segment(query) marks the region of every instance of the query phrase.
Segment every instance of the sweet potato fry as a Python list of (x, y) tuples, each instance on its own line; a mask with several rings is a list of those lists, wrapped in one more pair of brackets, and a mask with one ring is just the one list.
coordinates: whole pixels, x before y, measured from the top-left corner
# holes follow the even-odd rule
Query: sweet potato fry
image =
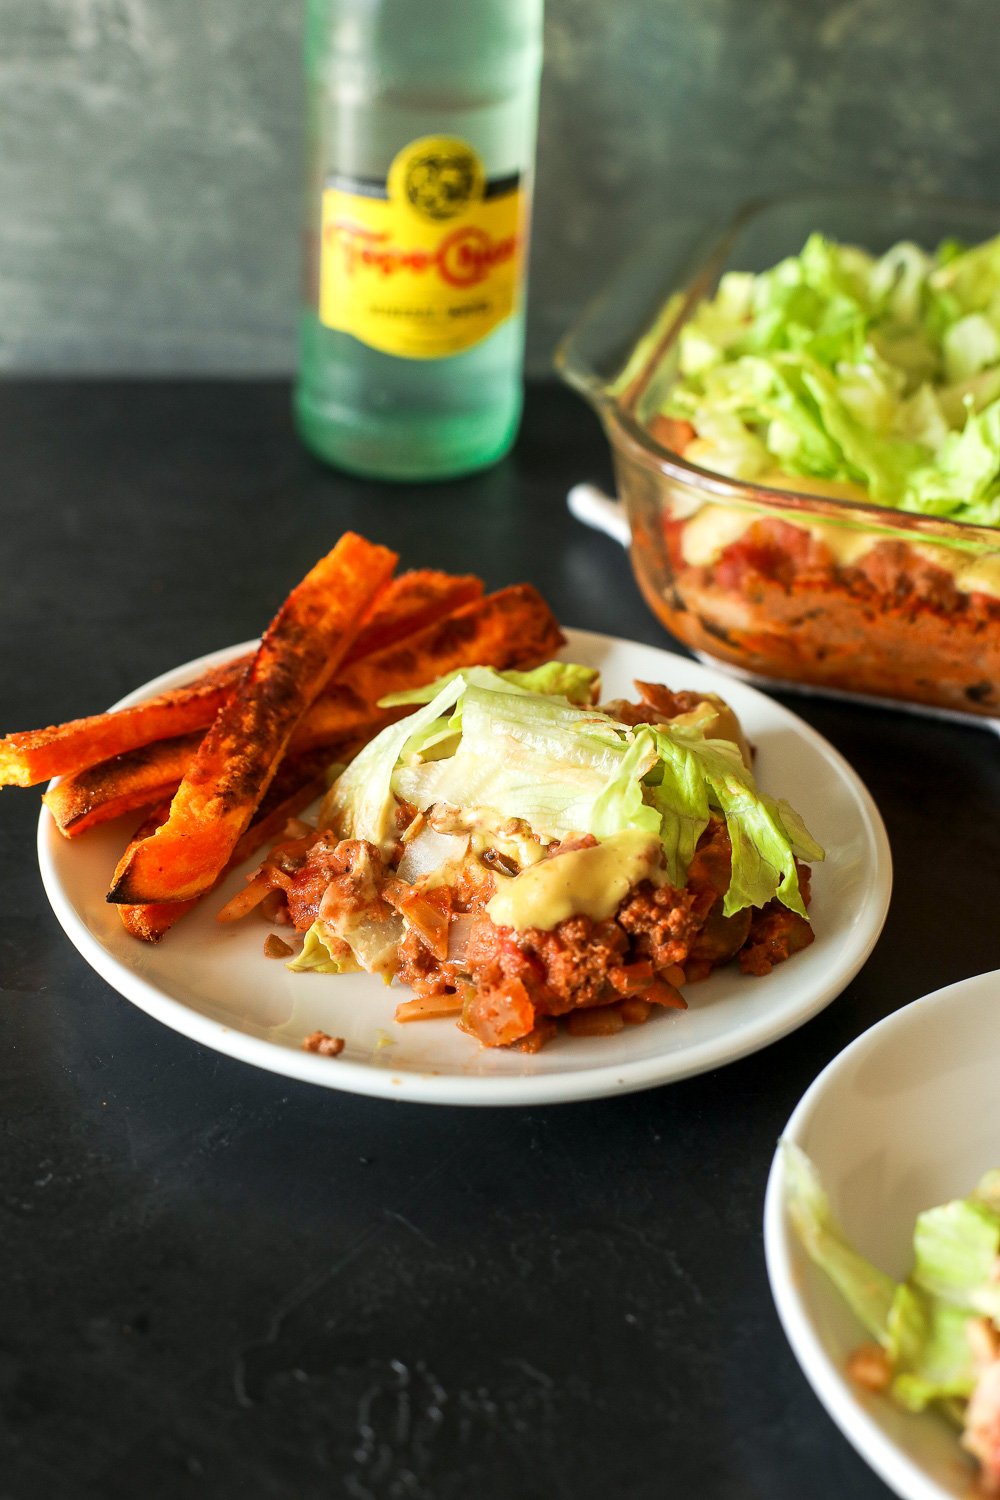
[[(135, 904), (118, 904), (117, 909), (125, 929), (135, 938), (151, 943), (157, 942), (172, 925), (197, 904), (197, 898), (186, 902)], [(144, 840), (152, 836), (168, 820), (170, 809), (170, 801), (165, 801), (151, 813), (137, 829), (127, 848), (125, 858)]]
[(304, 750), (322, 741), (331, 741), (353, 731), (351, 716), (359, 712), (358, 704), (366, 704), (370, 714), (379, 699), (391, 693), (419, 687), (454, 669), (479, 664), (502, 669), (538, 664), (556, 653), (565, 641), (551, 610), (534, 588), (528, 585), (508, 587), (464, 607), (401, 643), (366, 657), (341, 671), (325, 693), (317, 699), (292, 740), (293, 749)]
[[(403, 652), (388, 648), (367, 658), (363, 676), (367, 689), (377, 696), (418, 686), (451, 669), (474, 664), (527, 667), (549, 658), (563, 643), (563, 637), (547, 605), (530, 586), (516, 586), (463, 607), (449, 619), (415, 634)], [(322, 769), (333, 760), (349, 760), (374, 732), (407, 709), (377, 710), (340, 681), (330, 685), (310, 709), (253, 820), (234, 851), (230, 867), (248, 858), (280, 833), (288, 818), (302, 810), (322, 788)], [(118, 905), (123, 924), (134, 936), (154, 943), (196, 902), (183, 902)], [(159, 822), (151, 820), (136, 834), (136, 841), (152, 833)]]
[[(94, 827), (125, 814), (172, 798), (189, 768), (205, 735), (198, 733), (173, 740), (163, 740), (110, 759), (59, 780), (42, 797), (62, 835), (72, 839)], [(379, 709), (370, 709), (350, 694), (341, 697), (338, 738), (349, 736), (367, 741), (392, 717)], [(318, 740), (315, 745), (323, 748), (319, 769), (336, 759), (337, 743), (326, 744)]]
[(544, 661), (566, 643), (550, 608), (531, 585), (516, 585), (501, 590), (458, 610), (408, 640), (355, 663), (336, 674), (336, 689), (349, 688), (370, 704), (406, 682), (418, 687), (455, 668), (473, 664), (491, 664), (499, 670), (530, 661)]
[[(221, 667), (210, 669), (188, 684), (131, 707), (95, 715), (39, 730), (14, 733), (0, 740), (0, 785), (29, 786), (53, 777), (69, 775), (145, 745), (208, 727), (254, 658), (252, 652)], [(404, 639), (482, 594), (482, 582), (471, 576), (455, 576), (433, 570), (412, 570), (390, 581), (344, 659), (350, 661)]]
[[(480, 597), (484, 594), (482, 581), (473, 575), (454, 575), (431, 569), (409, 570), (390, 580), (341, 663), (342, 667), (408, 637)], [(254, 660), (251, 652), (231, 665), (244, 669)]]
[(63, 778), (43, 794), (43, 799), (60, 831), (68, 838), (76, 837), (99, 824), (140, 808), (152, 805), (173, 797), (203, 738), (203, 732), (196, 733), (145, 745)]
[[(550, 656), (562, 642), (552, 615), (531, 589), (514, 587), (458, 609), (450, 620), (438, 621), (412, 636), (404, 652), (388, 647), (366, 659), (353, 675), (344, 668), (316, 701), (295, 733), (291, 748), (297, 753), (326, 745), (328, 760), (335, 759), (336, 744), (348, 737), (365, 740), (407, 710), (384, 711), (376, 707), (378, 696), (423, 684), (446, 671), (466, 665), (521, 666)], [(63, 834), (72, 838), (106, 820), (174, 795), (202, 738), (197, 735), (137, 749), (63, 779), (43, 797)], [(352, 675), (377, 697), (368, 703), (342, 679)], [(447, 580), (447, 575), (409, 575), (413, 578), (429, 576)]]
[(211, 726), (173, 800), (166, 824), (127, 851), (116, 871), (108, 900), (129, 904), (187, 900), (210, 888), (221, 874), (273, 776), (291, 734), (355, 638), (365, 614), (386, 585), (396, 561), (396, 555), (349, 532), (291, 593), (265, 634), (253, 664)]
[(206, 728), (236, 686), (242, 671), (239, 663), (230, 663), (205, 673), (195, 684), (172, 690), (128, 708), (71, 721), (44, 729), (11, 734), (0, 742), (0, 785), (28, 786), (79, 769), (152, 742)]
[[(325, 789), (327, 768), (334, 761), (349, 761), (370, 737), (371, 730), (348, 742), (324, 746), (301, 755), (285, 756), (250, 824), (233, 851), (227, 870), (239, 865), (280, 836), (289, 820), (297, 815)], [(117, 909), (127, 932), (144, 941), (157, 943), (179, 919), (198, 904), (199, 897), (183, 902), (137, 904), (119, 904)], [(152, 834), (167, 820), (170, 803), (164, 802), (136, 831), (128, 849)]]
[(342, 668), (364, 657), (405, 639), (483, 595), (482, 581), (472, 575), (451, 575), (428, 568), (406, 572), (391, 580), (380, 598), (367, 624), (362, 628), (342, 662)]

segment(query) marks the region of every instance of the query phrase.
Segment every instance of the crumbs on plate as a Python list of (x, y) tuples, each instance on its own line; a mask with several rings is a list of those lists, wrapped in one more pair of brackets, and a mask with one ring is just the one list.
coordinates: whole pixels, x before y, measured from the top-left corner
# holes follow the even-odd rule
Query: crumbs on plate
[(302, 1045), (304, 1050), (330, 1057), (336, 1057), (344, 1050), (345, 1042), (342, 1037), (334, 1037), (321, 1030), (316, 1030), (304, 1039)]

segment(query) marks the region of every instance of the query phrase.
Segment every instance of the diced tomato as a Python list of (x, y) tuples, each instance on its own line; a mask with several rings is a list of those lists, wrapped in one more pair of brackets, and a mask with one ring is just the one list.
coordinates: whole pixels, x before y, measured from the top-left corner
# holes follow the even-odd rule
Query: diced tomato
[(461, 1023), (463, 1029), (474, 1035), (486, 1046), (505, 1046), (528, 1035), (535, 1027), (535, 1011), (524, 985), (517, 979), (508, 979), (499, 985), (478, 991), (466, 1004)]
[(651, 961), (647, 959), (634, 962), (627, 965), (613, 966), (608, 973), (609, 981), (615, 990), (624, 995), (631, 995), (646, 991), (653, 979), (653, 969)]
[(670, 1008), (686, 1009), (688, 1004), (676, 987), (661, 979), (656, 979), (642, 992), (642, 998), (648, 1002)]
[(635, 996), (630, 996), (622, 1000), (619, 1007), (622, 1018), (626, 1025), (636, 1025), (645, 1023), (649, 1018), (653, 1008), (649, 1001), (643, 998)]
[(604, 1036), (616, 1034), (622, 1030), (625, 1024), (619, 1004), (587, 1007), (571, 1011), (566, 1019), (566, 1028), (572, 1036)]
[(425, 891), (414, 891), (393, 902), (398, 911), (415, 930), (433, 955), (443, 963), (448, 958), (448, 931), (451, 912), (451, 896), (448, 887), (442, 886)]

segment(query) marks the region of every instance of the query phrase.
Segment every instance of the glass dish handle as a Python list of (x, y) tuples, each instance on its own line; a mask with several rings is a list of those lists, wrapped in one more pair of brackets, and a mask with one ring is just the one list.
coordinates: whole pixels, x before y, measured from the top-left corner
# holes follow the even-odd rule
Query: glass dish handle
[(571, 488), (567, 496), (567, 506), (571, 514), (584, 525), (604, 533), (623, 546), (628, 547), (631, 537), (629, 523), (623, 506), (596, 486), (588, 483), (578, 483)]

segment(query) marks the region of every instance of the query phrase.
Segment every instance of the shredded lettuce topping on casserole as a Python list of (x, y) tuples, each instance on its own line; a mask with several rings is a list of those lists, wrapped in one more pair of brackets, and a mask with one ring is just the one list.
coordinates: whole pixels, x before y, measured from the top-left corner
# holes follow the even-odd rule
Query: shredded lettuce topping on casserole
[(972, 248), (950, 239), (930, 253), (910, 242), (900, 242), (880, 256), (813, 234), (800, 253), (759, 274), (731, 272), (723, 276), (715, 296), (700, 305), (679, 334), (678, 376), (663, 407), (666, 416), (690, 423), (699, 441), (697, 463), (732, 477), (766, 483), (768, 474), (809, 477), (856, 486), (881, 505), (983, 525), (1000, 525), (1000, 236)]

